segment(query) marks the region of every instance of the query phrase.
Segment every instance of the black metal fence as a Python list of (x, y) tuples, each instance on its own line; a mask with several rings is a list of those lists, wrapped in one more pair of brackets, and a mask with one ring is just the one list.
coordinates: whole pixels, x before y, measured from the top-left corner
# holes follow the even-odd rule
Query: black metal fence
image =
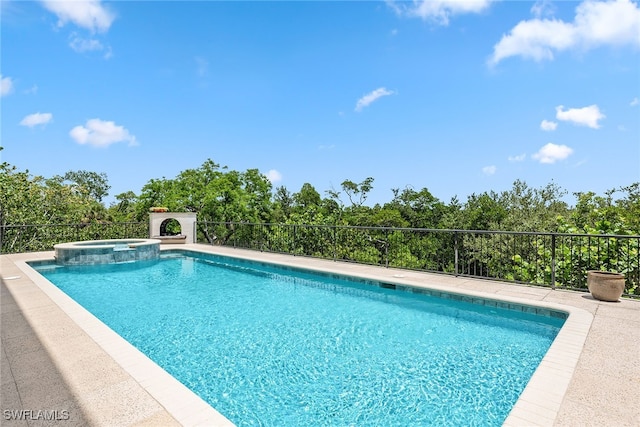
[(15, 253), (53, 250), (53, 246), (58, 243), (76, 241), (111, 239), (124, 238), (149, 238), (149, 226), (148, 222), (137, 222), (133, 223), (107, 223), (28, 225), (12, 225), (0, 226), (0, 254)]
[(449, 274), (460, 276), (475, 277), (569, 289), (586, 289), (587, 270), (617, 271), (626, 275), (625, 296), (640, 297), (640, 236), (547, 233), (456, 230), (276, 224), (197, 222), (197, 242), (296, 255)]
[[(313, 225), (266, 224), (223, 222), (197, 222), (197, 242), (257, 250), (375, 265), (531, 284), (555, 288), (586, 289), (587, 270), (617, 271), (624, 274), (626, 279), (625, 295), (640, 298), (640, 236), (516, 232), (426, 229)], [(109, 223), (0, 226), (0, 254), (53, 250), (54, 245), (61, 242), (121, 238), (146, 238), (150, 235), (147, 222), (130, 223)]]

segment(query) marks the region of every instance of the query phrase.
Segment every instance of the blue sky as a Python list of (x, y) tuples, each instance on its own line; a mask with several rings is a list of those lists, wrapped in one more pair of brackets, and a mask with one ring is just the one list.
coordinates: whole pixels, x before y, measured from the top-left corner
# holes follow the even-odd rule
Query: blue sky
[(234, 170), (259, 169), (277, 186), (283, 185), (295, 193), (308, 181), (323, 195), (346, 179), (359, 182), (370, 176), (376, 179), (367, 204), (390, 202), (393, 188), (427, 188), (444, 203), (457, 195), (463, 202), (470, 193), (508, 190), (517, 178), (536, 188), (554, 182), (569, 192), (603, 191), (640, 181), (640, 7), (637, 1), (429, 1), (425, 2), (203, 1), (69, 1), (63, 2), (2, 0), (1, 19), (1, 160), (47, 178), (73, 169), (107, 173), (112, 196), (132, 189), (137, 195), (149, 179), (172, 178), (185, 169), (198, 167), (209, 158)]

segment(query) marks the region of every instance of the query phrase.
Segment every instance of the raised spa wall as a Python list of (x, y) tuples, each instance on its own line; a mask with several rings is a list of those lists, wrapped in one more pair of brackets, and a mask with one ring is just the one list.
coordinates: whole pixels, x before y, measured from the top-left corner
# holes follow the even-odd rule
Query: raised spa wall
[(159, 257), (160, 251), (160, 240), (154, 239), (116, 239), (112, 240), (104, 240), (73, 242), (54, 245), (56, 263), (62, 265), (83, 265), (116, 263), (155, 259)]

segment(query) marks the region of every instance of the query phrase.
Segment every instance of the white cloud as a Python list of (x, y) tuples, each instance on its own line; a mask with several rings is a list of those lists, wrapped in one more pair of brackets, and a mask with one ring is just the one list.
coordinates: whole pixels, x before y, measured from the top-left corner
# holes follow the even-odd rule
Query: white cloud
[(606, 1), (584, 0), (576, 9), (576, 15), (573, 22), (566, 22), (555, 19), (534, 19), (520, 22), (494, 46), (493, 54), (488, 61), (489, 65), (495, 65), (504, 59), (513, 56), (519, 56), (537, 61), (554, 59), (554, 52), (559, 52), (573, 48), (588, 50), (604, 45), (622, 46), (627, 45), (640, 47), (640, 9), (637, 4), (629, 0), (618, 0)]
[(274, 169), (270, 169), (266, 174), (267, 179), (272, 183), (274, 183), (278, 182), (282, 180), (282, 176), (280, 172)]
[(551, 0), (539, 0), (531, 7), (531, 13), (538, 18), (542, 16), (552, 16), (555, 12), (556, 8), (551, 2)]
[(390, 91), (383, 87), (381, 87), (365, 95), (358, 100), (356, 104), (355, 111), (357, 112), (361, 111), (365, 107), (366, 107), (381, 97), (391, 95), (395, 93), (394, 91)]
[(78, 36), (77, 34), (73, 33), (69, 45), (73, 50), (79, 53), (87, 52), (92, 51), (100, 51), (104, 49), (104, 47), (101, 42), (95, 39), (85, 39)]
[(80, 144), (87, 144), (98, 147), (106, 147), (114, 143), (121, 142), (129, 142), (129, 146), (137, 145), (135, 136), (131, 135), (128, 130), (121, 126), (116, 125), (113, 121), (105, 121), (98, 119), (91, 119), (87, 121), (85, 126), (80, 125), (73, 128), (69, 134), (74, 140)]
[(537, 160), (541, 163), (552, 164), (559, 160), (563, 160), (569, 156), (573, 153), (573, 149), (565, 145), (560, 145), (549, 143), (544, 146), (536, 153), (531, 156)]
[(636, 96), (630, 103), (629, 105), (633, 107), (636, 106), (640, 104), (640, 101)]
[(32, 127), (39, 125), (44, 125), (52, 121), (53, 117), (51, 113), (41, 113), (39, 112), (25, 116), (19, 124), (23, 126)]
[(482, 172), (486, 175), (494, 175), (497, 169), (496, 166), (492, 165), (490, 166), (486, 166), (482, 168)]
[(540, 125), (540, 128), (545, 131), (554, 131), (557, 127), (558, 124), (555, 122), (551, 121), (543, 120)]
[(115, 18), (115, 15), (102, 5), (100, 0), (69, 0), (65, 1), (53, 0), (41, 0), (44, 7), (55, 14), (58, 18), (58, 26), (62, 28), (66, 23), (71, 22), (78, 26), (89, 30), (93, 32), (104, 32), (108, 30)]
[(5, 96), (13, 92), (14, 87), (12, 78), (8, 77), (3, 77), (0, 73), (0, 96)]
[(489, 61), (489, 65), (494, 65), (506, 58), (517, 55), (537, 61), (553, 59), (553, 53), (551, 48), (558, 50), (563, 50), (571, 47), (574, 43), (574, 30), (572, 26), (561, 21), (553, 20), (537, 20), (522, 21), (515, 26), (509, 35), (503, 36), (499, 43), (494, 46), (494, 52)]
[(598, 121), (605, 118), (606, 116), (600, 112), (599, 107), (595, 104), (587, 107), (564, 110), (564, 106), (561, 105), (556, 107), (556, 119), (564, 121), (569, 121), (579, 125), (587, 126), (594, 129), (598, 129), (600, 126)]
[(526, 157), (526, 154), (525, 153), (518, 155), (514, 156), (510, 156), (508, 157), (508, 161), (513, 162), (519, 162), (523, 161)]
[(640, 47), (640, 9), (637, 3), (627, 0), (599, 1), (587, 0), (577, 7), (575, 24), (579, 31), (584, 43), (592, 47), (604, 44), (623, 45), (629, 44)]
[(422, 18), (424, 20), (429, 20), (441, 25), (448, 25), (451, 16), (468, 13), (479, 13), (487, 9), (494, 0), (416, 0), (407, 3), (390, 0), (386, 0), (387, 4), (399, 15)]

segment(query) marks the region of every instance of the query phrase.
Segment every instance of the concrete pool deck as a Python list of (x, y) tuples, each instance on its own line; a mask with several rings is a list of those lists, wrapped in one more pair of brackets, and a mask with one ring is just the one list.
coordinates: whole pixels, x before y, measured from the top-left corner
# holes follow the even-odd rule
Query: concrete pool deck
[[(26, 261), (53, 259), (53, 251), (0, 256), (1, 302), (1, 422), (2, 426), (77, 425), (115, 426), (232, 425), (227, 420), (90, 314), (26, 265)], [(624, 300), (616, 303), (600, 302), (583, 293), (517, 285), (500, 282), (378, 267), (196, 244), (178, 248), (327, 271), (377, 280), (518, 303), (540, 305), (571, 312), (568, 320), (505, 423), (510, 426), (640, 426), (640, 405), (636, 404), (640, 393), (640, 301)]]

